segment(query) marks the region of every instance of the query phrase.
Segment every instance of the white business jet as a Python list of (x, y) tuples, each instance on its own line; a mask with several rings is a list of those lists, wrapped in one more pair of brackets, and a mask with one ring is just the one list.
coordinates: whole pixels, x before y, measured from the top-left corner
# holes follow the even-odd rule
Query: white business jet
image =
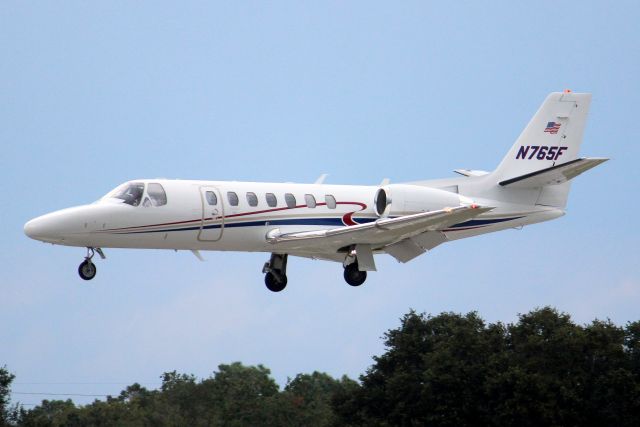
[(367, 272), (376, 270), (374, 255), (386, 253), (405, 263), (445, 242), (550, 220), (564, 215), (571, 179), (607, 160), (603, 158), (579, 158), (578, 154), (591, 98), (591, 94), (566, 92), (550, 94), (495, 171), (455, 170), (462, 177), (397, 184), (382, 183), (374, 186), (324, 185), (324, 175), (312, 184), (144, 179), (124, 183), (94, 203), (53, 212), (28, 221), (23, 228), (27, 236), (48, 243), (87, 248), (87, 255), (79, 267), (80, 278), (90, 280), (97, 274), (93, 258), (96, 252), (104, 259), (103, 248), (129, 248), (191, 250), (199, 259), (201, 250), (265, 252), (272, 254), (263, 269), (267, 289), (276, 292), (282, 291), (287, 283), (286, 271), (288, 255), (342, 262), (346, 283), (357, 287), (366, 280)]

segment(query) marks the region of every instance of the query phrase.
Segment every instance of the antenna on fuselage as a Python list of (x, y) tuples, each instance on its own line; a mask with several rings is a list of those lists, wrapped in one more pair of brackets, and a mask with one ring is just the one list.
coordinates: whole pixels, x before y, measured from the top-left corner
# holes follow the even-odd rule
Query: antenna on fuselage
[(314, 183), (315, 184), (323, 184), (325, 180), (328, 175), (326, 173), (319, 176)]

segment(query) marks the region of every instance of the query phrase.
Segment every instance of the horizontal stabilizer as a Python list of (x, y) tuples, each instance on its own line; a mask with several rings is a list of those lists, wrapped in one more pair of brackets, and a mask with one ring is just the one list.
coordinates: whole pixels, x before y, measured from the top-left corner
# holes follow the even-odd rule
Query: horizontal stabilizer
[(500, 186), (508, 186), (512, 188), (530, 188), (541, 187), (551, 185), (561, 184), (570, 180), (590, 169), (610, 159), (604, 158), (580, 158), (559, 165), (553, 166), (499, 182)]
[(478, 176), (483, 176), (489, 174), (489, 172), (481, 170), (477, 170), (459, 169), (455, 169), (454, 172), (467, 177)]

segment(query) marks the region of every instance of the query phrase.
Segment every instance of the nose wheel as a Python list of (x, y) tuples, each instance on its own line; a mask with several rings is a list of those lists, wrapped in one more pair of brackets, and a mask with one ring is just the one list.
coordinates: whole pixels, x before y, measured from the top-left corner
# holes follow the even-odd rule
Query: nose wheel
[(78, 273), (80, 277), (84, 280), (92, 280), (95, 276), (97, 272), (97, 269), (95, 265), (92, 261), (92, 259), (96, 252), (97, 252), (102, 259), (105, 259), (105, 255), (100, 248), (92, 248), (88, 247), (87, 250), (87, 255), (84, 261), (79, 265), (78, 269)]
[(97, 272), (96, 265), (89, 259), (84, 260), (79, 266), (78, 271), (80, 277), (84, 280), (90, 280), (94, 278)]

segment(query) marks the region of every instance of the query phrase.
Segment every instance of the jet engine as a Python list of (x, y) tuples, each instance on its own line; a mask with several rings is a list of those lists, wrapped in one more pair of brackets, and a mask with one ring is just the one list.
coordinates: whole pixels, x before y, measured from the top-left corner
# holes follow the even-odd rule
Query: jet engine
[(373, 206), (376, 213), (379, 217), (398, 216), (418, 213), (439, 210), (449, 207), (456, 207), (461, 205), (462, 199), (457, 193), (423, 186), (407, 184), (393, 184), (379, 188), (375, 193)]

